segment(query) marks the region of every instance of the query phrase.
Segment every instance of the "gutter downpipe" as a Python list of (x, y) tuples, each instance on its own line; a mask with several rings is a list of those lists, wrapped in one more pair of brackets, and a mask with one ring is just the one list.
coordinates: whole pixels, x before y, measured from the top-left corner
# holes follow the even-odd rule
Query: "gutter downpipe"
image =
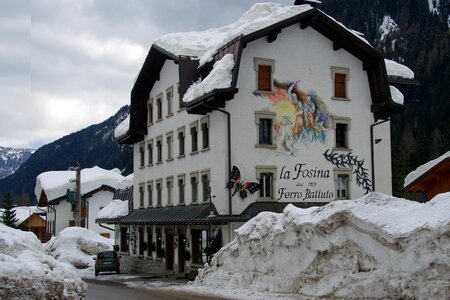
[(390, 118), (387, 119), (379, 122), (371, 124), (370, 129), (371, 150), (371, 155), (372, 181), (372, 192), (376, 191), (375, 190), (375, 172), (374, 153), (374, 137), (373, 128), (376, 126), (384, 123), (390, 121)]
[[(227, 131), (228, 138), (227, 136), (228, 142), (227, 148), (228, 164), (228, 178), (230, 178), (231, 166), (231, 130), (230, 117), (230, 113), (220, 108), (209, 106), (208, 104), (204, 103), (203, 104), (204, 106), (213, 110), (216, 110), (226, 115), (227, 117)], [(232, 215), (232, 192), (230, 188), (228, 192), (229, 211), (229, 215)]]

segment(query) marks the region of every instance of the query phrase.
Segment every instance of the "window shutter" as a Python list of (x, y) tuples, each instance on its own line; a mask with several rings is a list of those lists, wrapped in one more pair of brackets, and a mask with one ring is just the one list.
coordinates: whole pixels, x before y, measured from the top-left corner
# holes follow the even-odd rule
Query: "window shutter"
[(261, 91), (271, 91), (271, 66), (262, 65), (258, 65), (258, 90)]
[(335, 82), (334, 80), (335, 86), (335, 97), (338, 98), (346, 98), (346, 92), (345, 88), (346, 76), (345, 74), (340, 74), (336, 73), (335, 76)]

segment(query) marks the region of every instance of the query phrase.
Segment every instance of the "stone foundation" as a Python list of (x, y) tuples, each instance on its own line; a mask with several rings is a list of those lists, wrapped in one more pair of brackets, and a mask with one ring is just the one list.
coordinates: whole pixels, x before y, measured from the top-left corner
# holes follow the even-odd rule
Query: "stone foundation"
[(155, 261), (152, 257), (133, 256), (125, 255), (121, 254), (121, 272), (126, 273), (161, 273), (165, 271), (165, 262), (159, 259)]

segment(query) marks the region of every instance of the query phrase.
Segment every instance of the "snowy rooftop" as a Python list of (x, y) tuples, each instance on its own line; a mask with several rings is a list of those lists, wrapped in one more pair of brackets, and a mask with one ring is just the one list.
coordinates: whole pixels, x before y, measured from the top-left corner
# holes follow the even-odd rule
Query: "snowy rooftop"
[(128, 214), (128, 201), (116, 200), (112, 200), (111, 202), (97, 213), (96, 219), (111, 219), (118, 218), (124, 216)]
[[(75, 183), (71, 182), (76, 178), (76, 171), (48, 171), (40, 174), (36, 180), (35, 193), (36, 197), (40, 197), (42, 190), (44, 190), (49, 201), (53, 200), (65, 195), (67, 190), (68, 189), (75, 190)], [(96, 166), (92, 168), (86, 168), (81, 170), (81, 193), (82, 195), (101, 187), (102, 185), (106, 185), (116, 189), (121, 187), (122, 183), (125, 179), (121, 174), (120, 170), (116, 169), (110, 170), (106, 170)]]
[(114, 137), (116, 140), (124, 136), (128, 133), (129, 129), (130, 121), (130, 115), (129, 115), (115, 128), (114, 133)]
[(43, 213), (42, 207), (41, 209), (39, 209), (35, 206), (22, 206), (14, 208), (15, 215), (18, 220), (19, 221), (15, 224), (16, 226), (21, 224), (33, 214)]
[(385, 63), (387, 72), (387, 75), (390, 76), (399, 77), (405, 79), (414, 79), (414, 72), (406, 66), (396, 62), (392, 60), (385, 59)]
[(450, 158), (450, 151), (447, 152), (434, 160), (432, 160), (425, 164), (420, 166), (415, 170), (409, 173), (406, 177), (404, 181), (404, 187), (408, 186), (435, 166), (437, 165), (444, 160), (448, 158)]

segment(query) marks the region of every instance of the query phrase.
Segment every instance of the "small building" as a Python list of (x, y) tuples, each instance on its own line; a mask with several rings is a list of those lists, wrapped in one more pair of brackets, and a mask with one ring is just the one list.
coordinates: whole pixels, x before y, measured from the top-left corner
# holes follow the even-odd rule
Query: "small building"
[(390, 116), (403, 112), (404, 106), (392, 96), (384, 58), (359, 34), (347, 28), (318, 9), (308, 5), (285, 6), (274, 3), (254, 4), (236, 23), (207, 31), (169, 34), (157, 39), (153, 44), (132, 89), (130, 117), (118, 126), (115, 135), (117, 142), (134, 146), (134, 205), (131, 213), (116, 222), (120, 229), (119, 240), (121, 254), (142, 269), (136, 271), (165, 270), (187, 274), (211, 260), (212, 254), (234, 238), (233, 231), (261, 211), (281, 212), (288, 203), (302, 207), (322, 205), (331, 201), (356, 198), (375, 190), (392, 194), (391, 171)]
[(46, 212), (46, 208), (38, 208), (34, 206), (20, 206), (13, 208), (17, 221), (15, 224), (16, 227), (24, 231), (29, 231), (34, 233), (38, 237), (40, 241), (44, 243), (48, 241), (51, 236), (46, 233), (46, 223), (45, 218)]
[[(36, 180), (35, 194), (38, 200), (38, 207), (48, 206), (47, 221), (47, 232), (53, 236), (57, 234), (65, 228), (71, 226), (75, 226), (75, 220), (77, 213), (73, 195), (76, 187), (76, 171), (52, 171), (41, 173)], [(94, 231), (100, 234), (109, 232), (95, 223), (95, 217), (100, 210), (104, 207), (112, 200), (115, 190), (121, 187), (126, 178), (120, 174), (119, 169), (107, 170), (97, 167), (82, 169), (80, 174), (81, 200), (81, 226)]]
[(406, 193), (425, 193), (427, 201), (428, 201), (438, 194), (448, 192), (450, 191), (450, 150), (439, 157), (425, 164), (420, 166), (415, 170), (408, 174), (404, 182), (404, 188)]

